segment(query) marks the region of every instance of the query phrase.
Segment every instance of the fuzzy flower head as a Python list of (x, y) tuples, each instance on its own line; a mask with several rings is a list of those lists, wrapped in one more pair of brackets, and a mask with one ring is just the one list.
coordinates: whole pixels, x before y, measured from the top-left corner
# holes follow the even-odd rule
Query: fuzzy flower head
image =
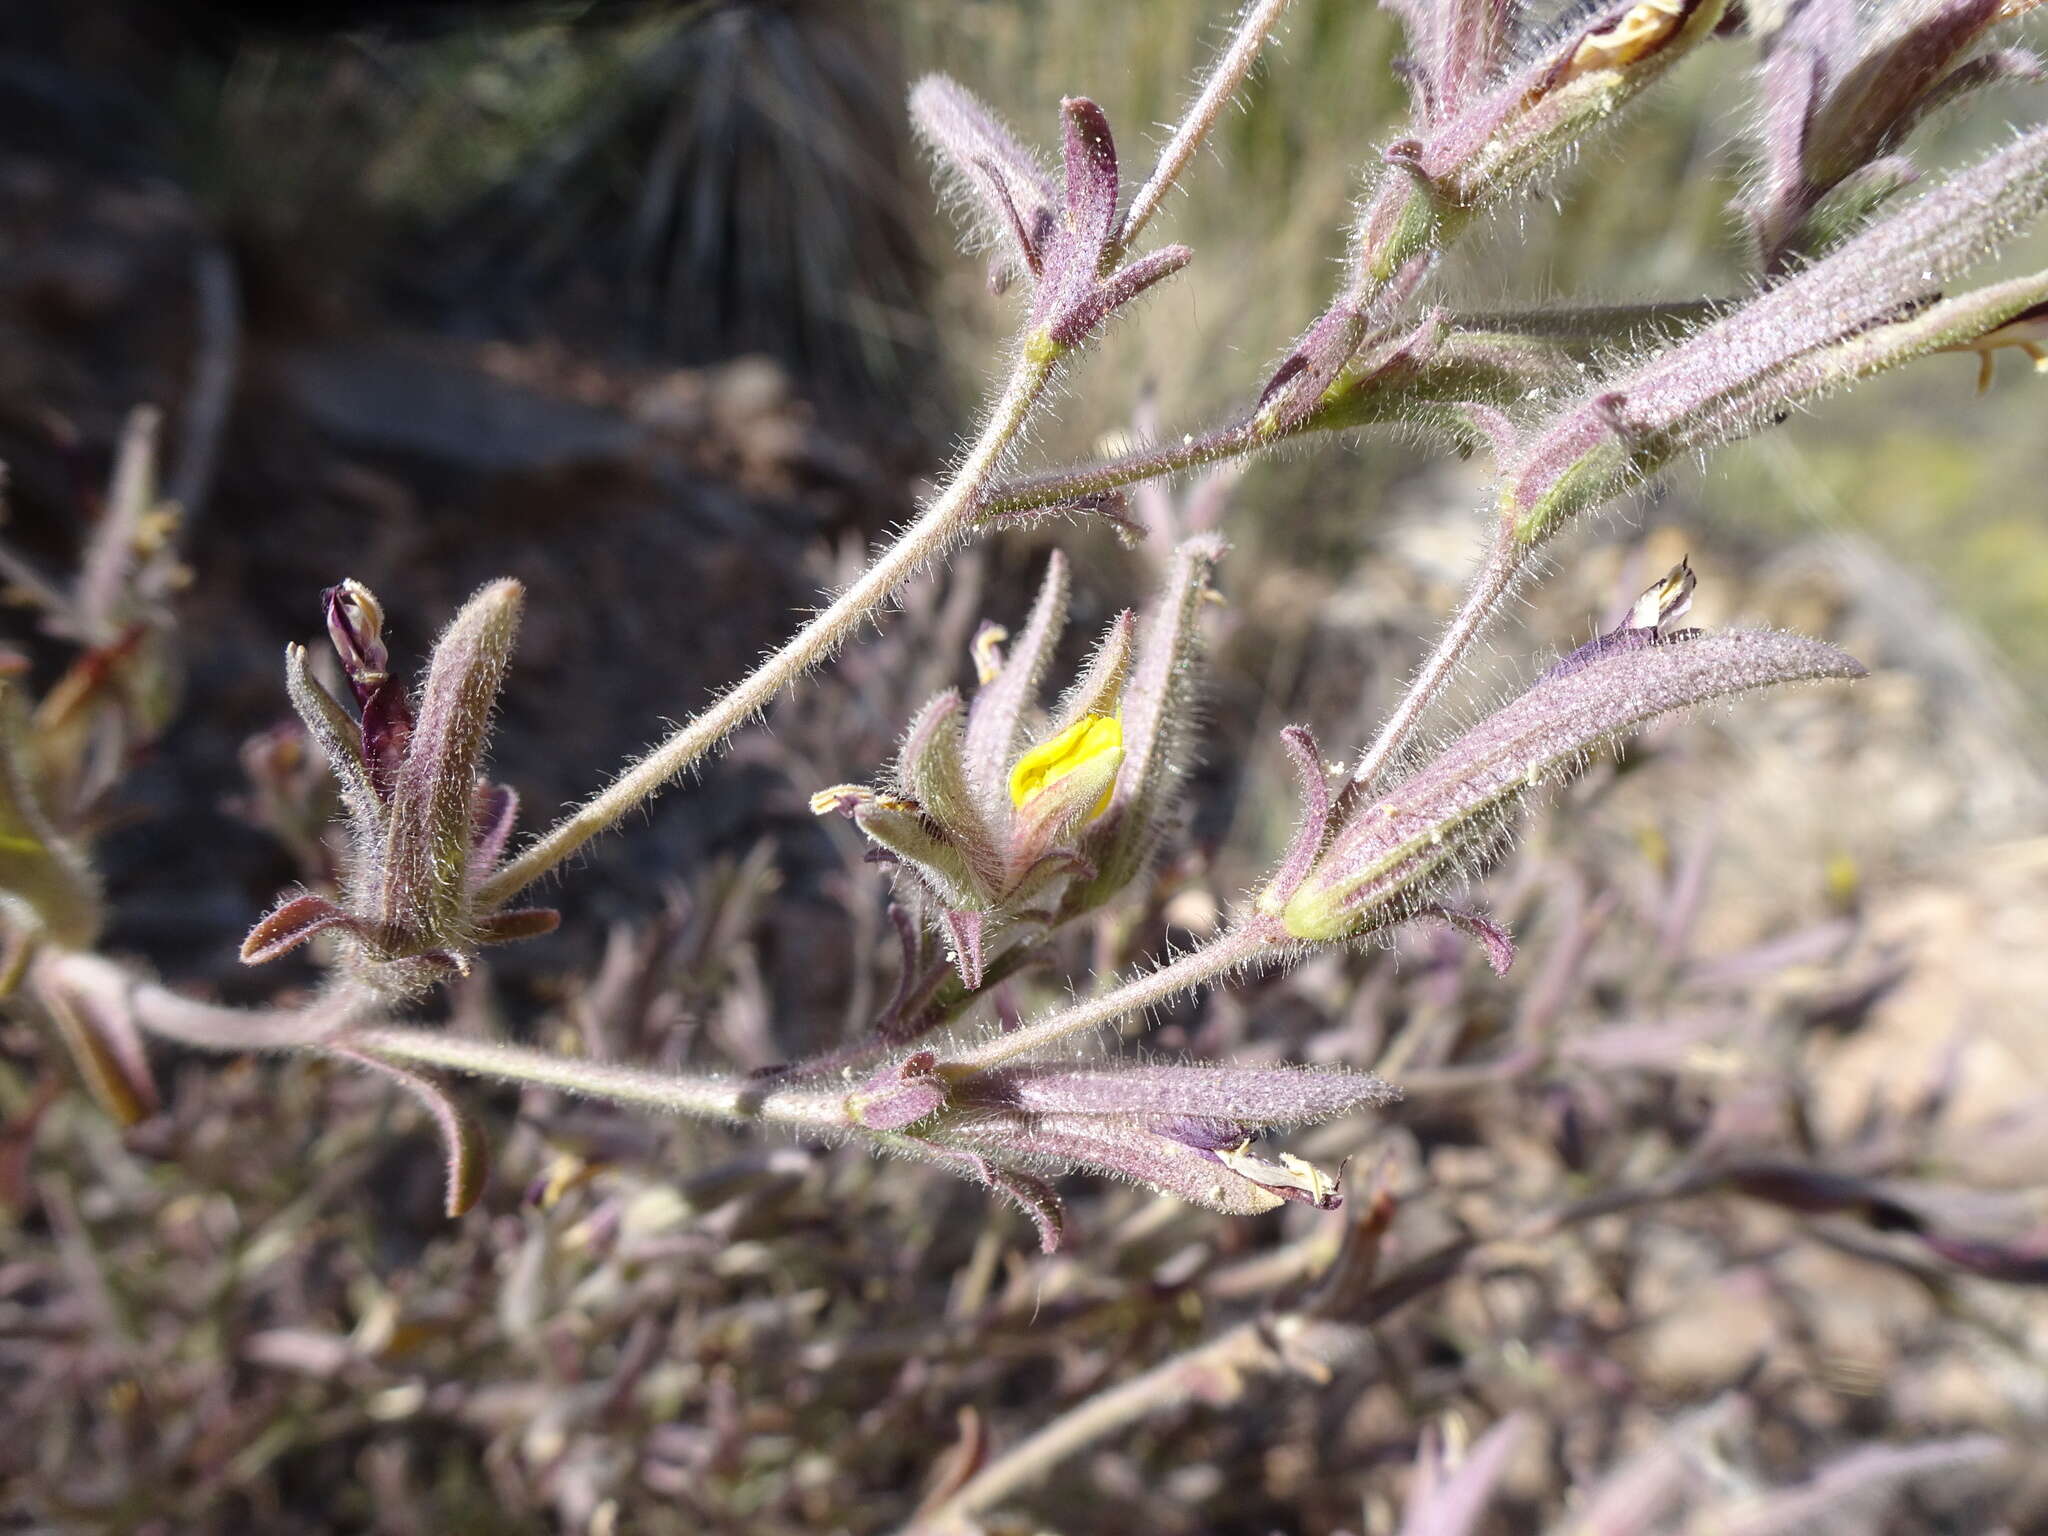
[(1031, 613), (1014, 643), (1003, 627), (985, 623), (970, 650), (979, 682), (971, 700), (950, 689), (928, 702), (906, 733), (890, 783), (834, 785), (812, 797), (814, 813), (840, 812), (854, 821), (942, 929), (965, 985), (979, 988), (1003, 928), (1046, 930), (1100, 905), (1139, 874), (1169, 822), (1188, 742), (1199, 607), (1221, 545), (1203, 537), (1177, 549), (1161, 599), (1144, 619), (1128, 611), (1111, 621), (1078, 678), (1049, 714), (1037, 711), (1036, 700), (1064, 622), (1069, 588), (1066, 562), (1055, 554)]

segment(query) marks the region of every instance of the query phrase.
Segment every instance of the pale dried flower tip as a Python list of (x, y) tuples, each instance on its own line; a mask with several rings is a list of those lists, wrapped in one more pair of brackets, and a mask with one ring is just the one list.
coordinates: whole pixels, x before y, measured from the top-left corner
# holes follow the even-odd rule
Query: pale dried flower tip
[(1506, 65), (1514, 23), (1486, 0), (1409, 0), (1399, 7), (1414, 47), (1406, 73), (1417, 110), (1409, 132), (1385, 151), (1387, 168), (1355, 231), (1350, 299), (1361, 305), (1395, 289), (1398, 277), (1433, 258), (1487, 204), (1513, 193), (1556, 166), (1719, 24), (1724, 0), (1625, 0), (1574, 13), (1548, 38), (1534, 45), (1518, 65)]

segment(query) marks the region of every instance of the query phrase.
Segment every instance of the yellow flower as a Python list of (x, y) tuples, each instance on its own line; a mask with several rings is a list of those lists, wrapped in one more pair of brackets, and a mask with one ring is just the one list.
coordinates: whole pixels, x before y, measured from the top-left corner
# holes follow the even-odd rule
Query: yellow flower
[[(1024, 754), (1009, 773), (1009, 793), (1014, 806), (1022, 808), (1054, 782), (1083, 767), (1112, 754), (1121, 754), (1123, 746), (1121, 723), (1118, 716), (1090, 714)], [(1087, 819), (1093, 821), (1109, 809), (1115, 785), (1113, 776)]]

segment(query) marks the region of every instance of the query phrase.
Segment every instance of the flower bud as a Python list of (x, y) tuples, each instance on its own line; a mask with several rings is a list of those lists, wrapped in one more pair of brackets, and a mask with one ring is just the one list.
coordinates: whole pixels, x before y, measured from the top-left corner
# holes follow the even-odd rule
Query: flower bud
[(329, 631), (363, 712), (360, 724), (313, 676), (303, 646), (286, 650), (287, 689), (294, 707), (335, 774), (351, 824), (340, 902), (302, 892), (289, 897), (254, 927), (242, 946), (245, 963), (276, 959), (327, 929), (349, 934), (342, 958), (375, 986), (399, 996), (415, 994), (450, 974), (467, 974), (473, 949), (552, 931), (558, 915), (546, 909), (479, 911), (476, 892), (499, 864), (516, 820), (518, 800), (509, 789), (480, 781), (492, 710), (505, 674), (521, 616), (523, 588), (503, 579), (480, 589), (458, 613), (433, 648), (415, 719), (402, 686), (388, 671), (381, 604), (360, 582), (346, 581), (322, 594)]
[(1512, 806), (1531, 789), (1567, 771), (1595, 747), (1658, 715), (1734, 693), (1779, 683), (1862, 675), (1863, 668), (1843, 653), (1819, 642), (1775, 633), (1738, 631), (1669, 639), (1596, 654), (1543, 677), (1530, 690), (1448, 745), (1432, 762), (1353, 815), (1331, 835), (1307, 873), (1290, 889), (1270, 888), (1261, 906), (1276, 911), (1287, 933), (1300, 940), (1329, 941), (1365, 934), (1419, 914), (1437, 888), (1465, 874), (1495, 846)]
[(1681, 455), (1749, 435), (1807, 398), (1938, 349), (1963, 344), (2021, 316), (2048, 297), (2048, 272), (1949, 299), (1940, 290), (2048, 207), (2048, 129), (2037, 129), (1864, 231), (1836, 251), (1618, 379), (1607, 380), (1538, 436), (1506, 474), (1501, 513), (1525, 548), (1546, 539), (1575, 515)]
[(847, 1115), (857, 1125), (880, 1131), (901, 1131), (937, 1113), (947, 1101), (946, 1083), (934, 1073), (935, 1055), (929, 1051), (921, 1051), (904, 1060), (883, 1065), (857, 1090), (847, 1097)]
[(360, 722), (354, 734), (370, 781), (379, 799), (388, 798), (409, 745), (413, 721), (411, 707), (402, 685), (389, 674), (389, 655), (383, 640), (384, 609), (369, 588), (351, 578), (323, 592), (328, 634), (359, 708)]

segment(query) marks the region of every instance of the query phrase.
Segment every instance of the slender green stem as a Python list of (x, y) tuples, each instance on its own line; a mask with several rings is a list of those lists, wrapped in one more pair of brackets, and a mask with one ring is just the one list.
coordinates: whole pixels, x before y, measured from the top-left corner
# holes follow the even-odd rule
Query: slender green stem
[(949, 482), (904, 532), (850, 585), (752, 673), (626, 770), (609, 786), (533, 841), (482, 886), (477, 899), (486, 910), (502, 905), (668, 786), (789, 685), (834, 652), (860, 624), (878, 612), (919, 567), (939, 556), (972, 527), (980, 495), (1023, 426), (1053, 372), (1054, 360), (1036, 349), (1021, 349), (1017, 364), (983, 432)]
[(1472, 582), (1459, 609), (1433, 651), (1420, 666), (1401, 699), (1351, 776), (1353, 784), (1369, 785), (1394, 758), (1430, 706), (1442, 695), (1469, 649), (1483, 633), (1515, 583), (1521, 567), (1523, 548), (1503, 529)]
[(1152, 174), (1132, 199), (1117, 241), (1118, 252), (1126, 252), (1161, 205), (1241, 85), (1290, 0), (1255, 0), (1240, 22), (1203, 85), (1161, 152)]
[(977, 515), (986, 518), (1010, 515), (1079, 500), (1136, 483), (1246, 454), (1277, 439), (1259, 437), (1247, 423), (1198, 434), (1097, 464), (1014, 478), (995, 485), (977, 508)]
[(819, 1130), (852, 1128), (843, 1094), (785, 1087), (755, 1081), (682, 1075), (555, 1054), (526, 1047), (398, 1026), (380, 1026), (349, 1030), (338, 1043), (381, 1058), (550, 1089), (680, 1115), (740, 1122), (759, 1122)]
[(246, 1009), (222, 1006), (188, 998), (96, 954), (50, 952), (34, 962), (39, 980), (107, 1016), (130, 1018), (147, 1032), (197, 1049), (237, 1053), (314, 1047), (384, 1006), (371, 992), (345, 985), (336, 986), (299, 1009)]
[(1278, 925), (1257, 918), (1168, 963), (1094, 997), (1060, 1009), (962, 1051), (944, 1053), (939, 1070), (957, 1080), (1064, 1042), (1072, 1037), (1158, 1005), (1234, 969), (1266, 966), (1289, 952), (1292, 942)]

